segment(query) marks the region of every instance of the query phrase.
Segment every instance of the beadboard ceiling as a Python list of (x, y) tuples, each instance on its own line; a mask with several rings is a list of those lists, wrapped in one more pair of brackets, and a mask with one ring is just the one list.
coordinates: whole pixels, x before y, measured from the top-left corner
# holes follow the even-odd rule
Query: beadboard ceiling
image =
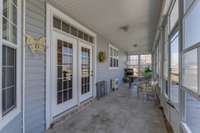
[[(103, 36), (105, 38), (109, 40), (118, 47), (129, 53), (129, 54), (139, 52), (145, 53), (150, 51), (152, 46), (156, 31), (157, 25), (161, 10), (162, 0), (49, 0), (49, 2), (57, 8), (61, 10), (87, 27)], [(121, 29), (119, 28), (124, 26), (129, 27), (127, 31)], [(133, 47), (134, 44), (137, 44), (137, 47)]]

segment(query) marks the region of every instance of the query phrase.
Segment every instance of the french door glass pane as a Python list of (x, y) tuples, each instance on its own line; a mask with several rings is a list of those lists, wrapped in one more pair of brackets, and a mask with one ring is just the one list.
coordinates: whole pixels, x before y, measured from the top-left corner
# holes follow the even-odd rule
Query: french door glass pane
[(3, 94), (2, 101), (2, 107), (3, 115), (7, 114), (10, 111), (14, 108), (15, 108), (16, 104), (16, 50), (12, 48), (6, 47), (8, 46), (3, 46), (2, 52), (3, 50), (2, 57), (2, 78), (2, 96)]
[(194, 8), (192, 8), (185, 17), (183, 21), (184, 21), (184, 40), (185, 38), (184, 43), (184, 48), (187, 48), (191, 46), (200, 42), (199, 33), (200, 35), (200, 29), (196, 27), (199, 27), (200, 19), (199, 15), (200, 13), (200, 1), (197, 1), (199, 2), (195, 2), (198, 4), (193, 4)]
[(82, 46), (81, 51), (81, 76), (82, 74), (81, 81), (81, 94), (84, 94), (89, 92), (90, 90), (90, 49), (86, 48), (83, 48)]
[(197, 78), (198, 68), (197, 50), (198, 49), (194, 49), (194, 50), (188, 52), (183, 55), (183, 73), (182, 71), (183, 77), (182, 75), (183, 86), (187, 88), (193, 90), (191, 91), (197, 92), (198, 90), (198, 85), (197, 87), (198, 82)]
[(69, 100), (72, 99), (72, 82), (73, 64), (73, 51), (72, 44), (61, 40), (58, 40), (57, 43), (57, 104), (60, 104)]

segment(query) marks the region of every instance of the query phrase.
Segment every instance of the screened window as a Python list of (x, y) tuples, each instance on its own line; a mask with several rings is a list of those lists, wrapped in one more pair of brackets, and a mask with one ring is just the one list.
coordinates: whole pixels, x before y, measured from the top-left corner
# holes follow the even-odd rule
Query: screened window
[(182, 75), (183, 86), (195, 92), (199, 91), (198, 90), (198, 64), (197, 53), (197, 49), (195, 49), (193, 50), (188, 52), (183, 55), (183, 63), (182, 67), (183, 71), (182, 73), (183, 77)]
[(178, 109), (179, 93), (179, 36), (178, 32), (171, 38), (170, 43), (170, 99), (173, 104), (174, 104), (177, 109)]
[(172, 9), (169, 17), (170, 25), (170, 30), (172, 30), (175, 26), (178, 21), (179, 12), (178, 11), (178, 0), (175, 0), (174, 3), (174, 5)]
[(119, 66), (119, 50), (116, 48), (110, 45), (109, 46), (109, 50), (110, 64), (110, 68), (118, 68)]
[(159, 74), (160, 69), (159, 66), (159, 47), (157, 47), (156, 52), (156, 72), (158, 76)]
[(3, 126), (16, 116), (19, 112), (21, 108), (20, 109), (21, 100), (20, 102), (21, 95), (20, 97), (21, 87), (20, 83), (21, 77), (21, 66), (20, 68), (21, 62), (21, 42), (20, 44), (21, 36), (21, 32), (20, 34), (21, 28), (21, 12), (20, 14), (21, 6), (21, 0), (0, 0), (2, 9), (2, 15), (0, 15), (2, 19), (0, 19), (0, 24), (2, 24), (0, 31), (0, 32), (2, 36), (0, 43), (0, 55), (1, 59), (0, 64), (1, 68), (0, 69), (0, 100), (1, 104), (0, 108), (0, 130), (3, 124)]
[(191, 5), (193, 1), (194, 3), (194, 0), (184, 0), (184, 12), (186, 12)]
[(145, 68), (150, 68), (151, 70), (152, 58), (151, 60), (151, 55), (140, 55), (140, 73), (142, 76), (145, 70)]
[(139, 61), (139, 56), (137, 55), (132, 55), (130, 56), (129, 57), (129, 65), (138, 65)]
[(190, 129), (192, 132), (193, 133), (199, 133), (200, 129), (200, 108), (199, 110), (200, 106), (200, 100), (194, 97), (192, 94), (188, 93), (186, 95), (186, 121), (187, 125)]
[(169, 53), (168, 55), (169, 50), (168, 46), (169, 47), (168, 37), (169, 33), (168, 29), (169, 31), (168, 26), (168, 24), (165, 25), (164, 36), (165, 34), (164, 39), (164, 71), (163, 69), (164, 73), (164, 79), (167, 80), (168, 78), (168, 59)]
[(128, 67), (134, 70), (133, 71), (134, 76), (139, 76), (139, 55), (130, 55), (129, 58), (128, 63)]
[(129, 56), (128, 67), (133, 69), (134, 73), (134, 76), (143, 76), (145, 68), (147, 68), (147, 67), (151, 69), (152, 69), (152, 56), (149, 54), (145, 54), (147, 55), (131, 55)]
[(190, 129), (192, 133), (199, 133), (200, 129), (199, 122), (200, 124), (200, 109), (199, 88), (199, 53), (199, 46), (200, 40), (199, 36), (200, 32), (199, 25), (200, 27), (200, 16), (199, 18), (200, 12), (200, 1), (198, 0), (184, 0), (185, 15), (183, 19), (183, 45), (183, 49), (182, 74), (182, 81), (183, 87), (187, 90), (183, 91), (186, 93), (184, 93), (186, 97), (184, 102), (185, 104), (184, 109), (185, 107), (185, 112), (186, 124)]
[(199, 18), (200, 12), (200, 2), (195, 2), (198, 4), (194, 4), (193, 8), (191, 9), (193, 10), (188, 11), (188, 12), (184, 18), (183, 22), (184, 24), (184, 48), (187, 48), (200, 42), (199, 33), (200, 35), (200, 29), (198, 28), (200, 23), (200, 16)]

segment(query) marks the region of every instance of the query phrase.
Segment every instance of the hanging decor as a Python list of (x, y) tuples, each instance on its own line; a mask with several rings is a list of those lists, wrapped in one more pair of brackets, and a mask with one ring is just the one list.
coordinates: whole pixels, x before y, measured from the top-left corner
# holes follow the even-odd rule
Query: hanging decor
[(45, 44), (46, 40), (45, 37), (41, 37), (37, 39), (36, 39), (30, 35), (26, 35), (26, 46), (28, 46), (31, 50), (33, 54), (38, 54), (45, 53)]
[(100, 63), (104, 63), (106, 59), (106, 57), (105, 52), (101, 51), (98, 53), (98, 60)]

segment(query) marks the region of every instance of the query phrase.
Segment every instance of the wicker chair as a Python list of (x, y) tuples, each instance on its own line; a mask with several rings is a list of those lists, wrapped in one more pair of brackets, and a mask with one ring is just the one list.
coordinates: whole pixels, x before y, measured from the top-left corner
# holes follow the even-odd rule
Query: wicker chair
[(156, 90), (155, 92), (156, 87), (154, 83), (152, 81), (148, 81), (147, 80), (140, 82), (140, 84), (138, 86), (138, 96), (140, 97), (142, 94), (143, 100), (156, 100)]

